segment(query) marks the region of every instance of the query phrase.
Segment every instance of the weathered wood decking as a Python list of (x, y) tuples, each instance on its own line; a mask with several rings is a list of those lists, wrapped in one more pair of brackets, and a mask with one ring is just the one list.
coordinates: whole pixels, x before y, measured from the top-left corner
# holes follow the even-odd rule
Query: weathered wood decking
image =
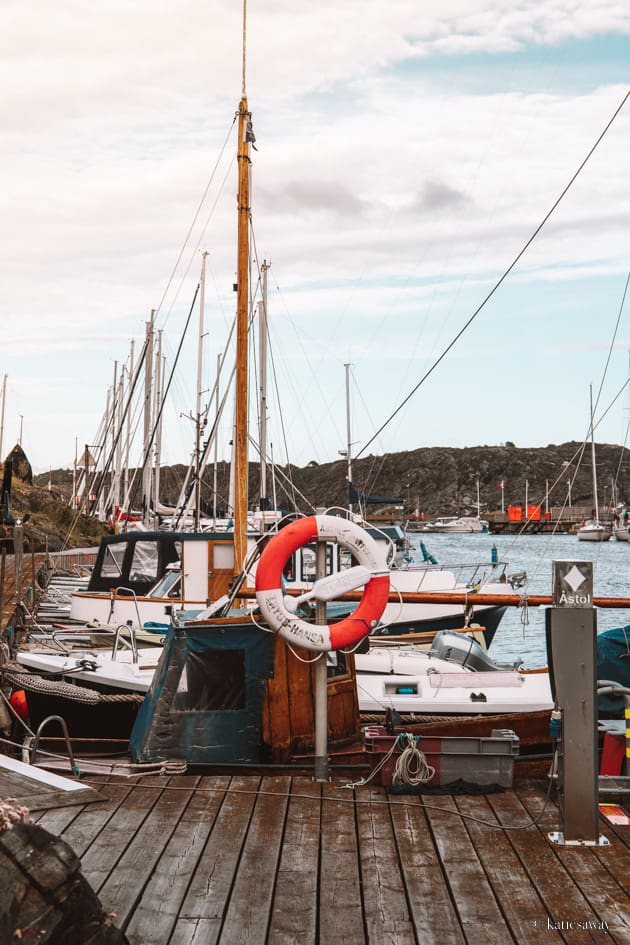
[(497, 824), (525, 824), (540, 813), (544, 802), (543, 784), (521, 783), (516, 790), (482, 796), (388, 796), (385, 788), (365, 786), (352, 790), (337, 784), (318, 785), (303, 777), (188, 776), (144, 778), (137, 786), (118, 778), (86, 778), (103, 794), (103, 801), (45, 811), (37, 817), (40, 824), (67, 841), (81, 858), (84, 874), (133, 945), (402, 945), (470, 945), (630, 943), (630, 827), (612, 827), (602, 820), (602, 831), (612, 842), (608, 848), (573, 848), (552, 846), (545, 834), (560, 827), (558, 809), (550, 803), (539, 826), (506, 832), (444, 812), (455, 811)]

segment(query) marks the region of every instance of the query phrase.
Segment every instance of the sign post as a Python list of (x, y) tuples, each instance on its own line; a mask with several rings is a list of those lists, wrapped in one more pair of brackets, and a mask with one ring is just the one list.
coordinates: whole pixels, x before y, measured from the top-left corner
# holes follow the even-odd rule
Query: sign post
[(561, 728), (558, 770), (559, 801), (563, 817), (563, 831), (551, 832), (548, 836), (554, 843), (576, 845), (605, 845), (609, 842), (599, 834), (597, 722), (596, 612), (593, 603), (593, 563), (589, 561), (554, 561), (552, 586), (553, 606), (546, 611), (546, 628), (548, 656), (554, 700), (560, 714)]

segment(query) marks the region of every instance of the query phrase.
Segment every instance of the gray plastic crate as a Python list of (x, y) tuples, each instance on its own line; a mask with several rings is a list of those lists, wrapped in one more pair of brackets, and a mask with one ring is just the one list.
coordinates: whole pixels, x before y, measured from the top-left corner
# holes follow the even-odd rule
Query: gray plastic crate
[[(519, 738), (511, 729), (493, 730), (491, 737), (449, 737), (419, 736), (414, 745), (423, 753), (429, 766), (435, 769), (435, 773), (428, 783), (443, 785), (459, 780), (481, 785), (496, 784), (507, 788), (513, 785), (514, 763), (519, 753)], [(391, 785), (396, 763), (407, 742), (395, 735), (388, 735), (383, 726), (367, 726), (364, 732), (366, 753), (373, 770), (397, 742), (394, 752), (373, 779), (373, 783)]]

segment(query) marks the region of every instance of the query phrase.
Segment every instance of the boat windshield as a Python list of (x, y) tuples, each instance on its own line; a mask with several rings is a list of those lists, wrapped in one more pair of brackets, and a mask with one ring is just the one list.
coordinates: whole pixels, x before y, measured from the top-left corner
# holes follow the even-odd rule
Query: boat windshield
[(113, 577), (117, 578), (121, 576), (124, 556), (127, 549), (127, 544), (123, 543), (109, 546), (106, 549), (101, 570), (101, 576), (106, 578)]
[(167, 572), (154, 586), (149, 592), (147, 596), (155, 598), (177, 598), (181, 596), (180, 592), (181, 582), (181, 571), (177, 570), (167, 571)]
[(135, 544), (130, 571), (129, 580), (133, 582), (142, 581), (155, 581), (158, 577), (158, 544), (154, 541), (139, 541)]

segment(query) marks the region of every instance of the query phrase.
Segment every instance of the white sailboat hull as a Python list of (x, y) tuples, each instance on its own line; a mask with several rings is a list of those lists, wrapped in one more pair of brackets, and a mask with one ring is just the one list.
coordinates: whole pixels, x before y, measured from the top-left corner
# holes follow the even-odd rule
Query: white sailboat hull
[(400, 713), (422, 715), (477, 714), (488, 715), (521, 712), (534, 712), (553, 708), (549, 672), (531, 673), (502, 670), (476, 672), (449, 661), (443, 660), (414, 648), (387, 649), (374, 647), (368, 654), (356, 654), (357, 684), (360, 712), (380, 715), (390, 709)]
[(579, 528), (577, 534), (578, 540), (583, 541), (592, 541), (597, 542), (608, 541), (612, 536), (612, 530), (609, 526), (596, 522), (589, 522)]

